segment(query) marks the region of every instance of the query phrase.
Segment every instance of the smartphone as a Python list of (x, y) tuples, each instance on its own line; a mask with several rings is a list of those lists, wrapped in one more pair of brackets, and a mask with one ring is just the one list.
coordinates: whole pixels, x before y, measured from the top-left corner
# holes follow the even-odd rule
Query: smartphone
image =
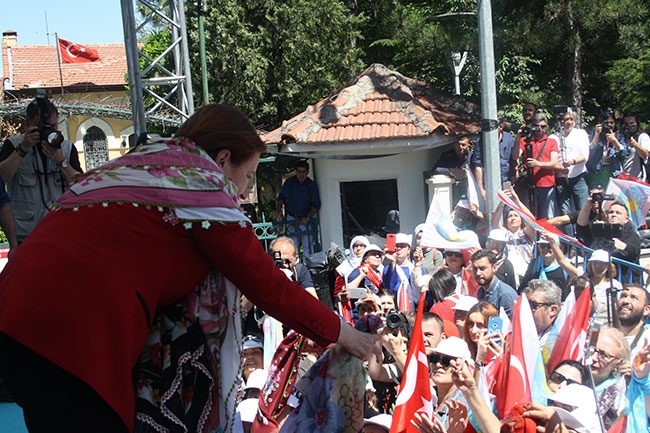
[(512, 183), (510, 181), (506, 181), (502, 183), (502, 190), (506, 191), (512, 188)]
[(349, 299), (362, 299), (368, 292), (369, 291), (365, 288), (347, 288), (348, 295), (347, 295)]
[[(487, 335), (494, 334), (502, 333), (503, 321), (501, 317), (495, 316), (490, 316), (488, 320)], [(499, 340), (497, 344), (501, 345), (501, 341), (500, 342)]]
[(396, 249), (396, 234), (388, 233), (386, 236), (386, 249), (391, 252), (394, 252)]

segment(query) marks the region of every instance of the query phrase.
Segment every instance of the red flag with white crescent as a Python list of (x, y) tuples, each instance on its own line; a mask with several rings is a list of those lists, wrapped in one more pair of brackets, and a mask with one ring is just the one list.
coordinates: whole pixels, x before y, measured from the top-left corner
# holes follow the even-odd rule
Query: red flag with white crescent
[(58, 44), (61, 57), (62, 63), (78, 63), (93, 62), (101, 60), (96, 50), (88, 47), (65, 40), (61, 38), (58, 38)]
[(397, 397), (393, 413), (390, 433), (418, 433), (417, 429), (410, 422), (416, 412), (433, 418), (433, 406), (431, 388), (429, 378), (429, 369), (427, 356), (425, 349), (422, 328), (422, 318), (425, 301), (425, 292), (421, 292), (410, 344), (399, 393)]

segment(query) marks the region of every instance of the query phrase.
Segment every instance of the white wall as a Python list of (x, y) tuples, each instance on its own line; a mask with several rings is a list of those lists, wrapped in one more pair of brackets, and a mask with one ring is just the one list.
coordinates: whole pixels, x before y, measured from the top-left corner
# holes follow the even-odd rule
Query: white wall
[(386, 179), (397, 179), (398, 203), (400, 213), (401, 231), (405, 233), (411, 233), (418, 224), (424, 222), (428, 205), (425, 201), (427, 187), (423, 173), (431, 169), (436, 159), (432, 151), (419, 151), (393, 156), (368, 160), (343, 160), (317, 159), (313, 161), (314, 165), (313, 173), (318, 184), (321, 198), (321, 210), (319, 214), (323, 248), (326, 249), (331, 241), (343, 246), (343, 236), (341, 212), (340, 182)]

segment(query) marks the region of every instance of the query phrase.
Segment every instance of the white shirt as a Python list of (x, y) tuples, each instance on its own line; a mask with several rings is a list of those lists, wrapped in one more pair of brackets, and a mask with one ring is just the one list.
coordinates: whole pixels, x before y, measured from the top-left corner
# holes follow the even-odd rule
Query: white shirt
[[(552, 134), (559, 144), (560, 150), (558, 157), (559, 164), (561, 164), (565, 161), (570, 161), (578, 159), (580, 156), (584, 156), (584, 161), (576, 164), (569, 167), (568, 177), (571, 178), (578, 176), (587, 171), (586, 168), (585, 163), (589, 155), (589, 149), (590, 143), (588, 134), (585, 130), (577, 128), (572, 128), (568, 135), (564, 137), (563, 142), (560, 139), (556, 134)], [(556, 177), (566, 177), (563, 173), (556, 172)]]

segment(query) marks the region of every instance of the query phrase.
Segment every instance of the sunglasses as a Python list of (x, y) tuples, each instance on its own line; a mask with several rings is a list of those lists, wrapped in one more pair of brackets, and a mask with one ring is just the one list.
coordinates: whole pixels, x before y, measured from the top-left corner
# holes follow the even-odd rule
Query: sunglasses
[(445, 369), (450, 367), (451, 363), (451, 361), (455, 359), (455, 358), (437, 353), (433, 353), (429, 355), (428, 356), (428, 360), (430, 364), (434, 364), (440, 363)]
[(549, 378), (549, 381), (558, 384), (565, 382), (568, 384), (578, 384), (580, 385), (581, 383), (575, 380), (566, 377), (558, 372), (553, 372)]
[(543, 306), (551, 306), (554, 304), (550, 303), (540, 303), (533, 301), (529, 301), (529, 303), (530, 307), (533, 312)]
[(459, 252), (447, 251), (449, 252), (445, 252), (445, 256), (448, 257), (456, 257), (461, 258), (463, 257), (463, 253)]

